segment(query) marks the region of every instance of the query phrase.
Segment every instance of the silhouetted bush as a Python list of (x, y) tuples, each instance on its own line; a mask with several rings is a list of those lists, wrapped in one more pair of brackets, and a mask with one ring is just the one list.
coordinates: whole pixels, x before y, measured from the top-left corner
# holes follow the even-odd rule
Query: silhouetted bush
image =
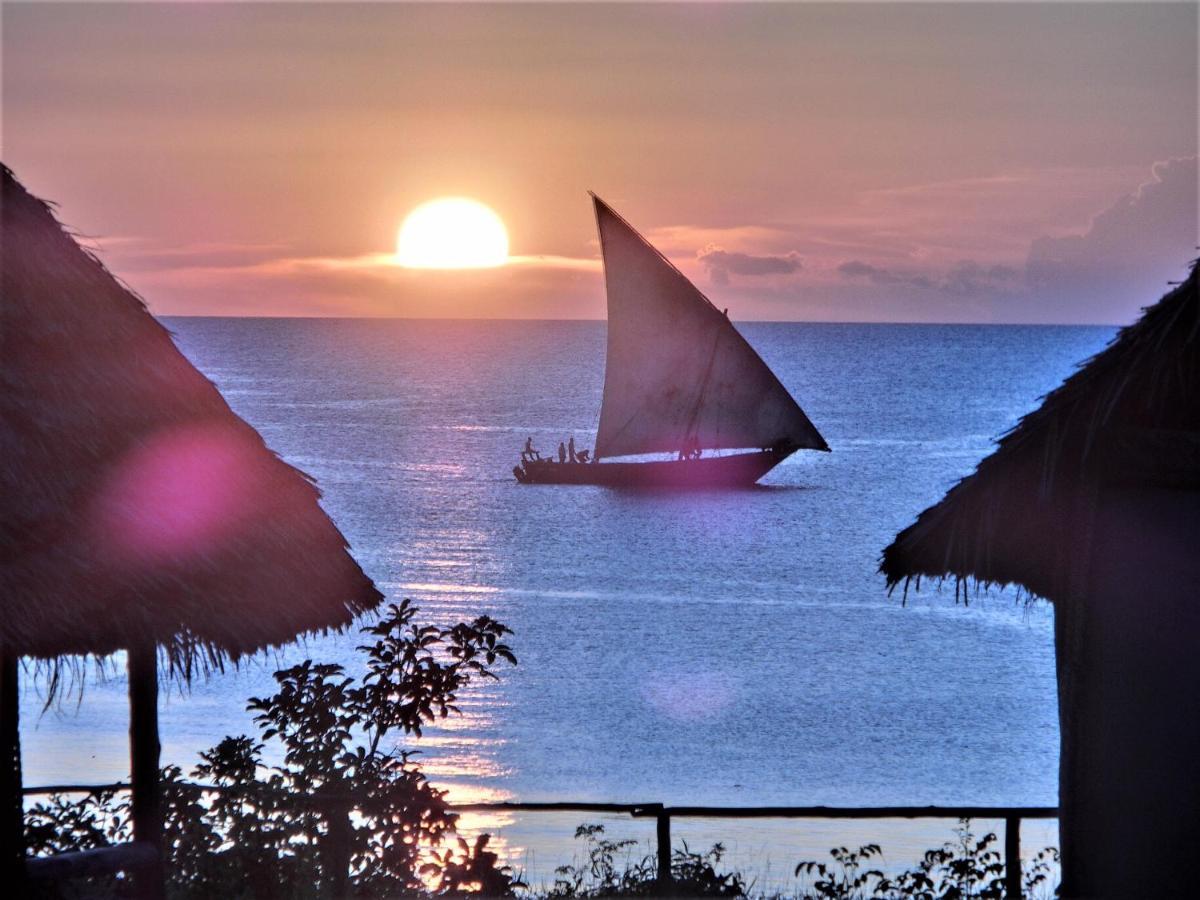
[[(517, 661), (503, 639), (510, 629), (486, 616), (447, 628), (415, 623), (416, 608), (408, 601), (391, 605), (378, 623), (362, 630), (373, 642), (357, 648), (367, 653), (366, 673), (359, 679), (348, 676), (340, 665), (306, 662), (274, 673), (278, 688), (271, 697), (250, 699), (262, 741), (274, 743), (282, 753), (282, 765), (265, 765), (261, 754), (265, 745), (247, 736), (228, 737), (202, 755), (191, 775), (214, 789), (185, 784), (180, 768), (169, 765), (162, 773), (168, 888), (174, 898), (256, 898), (388, 897), (423, 893), (449, 897), (483, 889), (493, 896), (509, 895), (520, 884), (487, 847), (487, 836), (435, 852), (454, 834), (456, 815), (398, 742), (406, 736), (419, 736), (424, 725), (455, 712), (458, 692), (477, 678), (496, 678), (496, 666)], [(27, 813), (27, 847), (36, 855), (106, 846), (131, 839), (129, 800), (101, 792), (74, 802), (57, 796), (36, 805)], [(75, 887), (122, 893), (124, 878)]]
[[(636, 840), (607, 838), (601, 825), (580, 825), (575, 836), (585, 842), (585, 860), (558, 868), (554, 887), (540, 894), (550, 900), (617, 898), (667, 894), (674, 897), (751, 897), (762, 900), (984, 900), (1004, 897), (1004, 864), (994, 832), (977, 838), (964, 818), (955, 830), (956, 839), (926, 853), (916, 867), (888, 876), (878, 866), (882, 859), (882, 847), (870, 843), (852, 851), (845, 847), (832, 848), (829, 862), (805, 861), (796, 865), (794, 874), (801, 879), (794, 892), (755, 892), (743, 873), (716, 871), (725, 849), (719, 842), (705, 854), (693, 853), (685, 846), (672, 852), (672, 884), (664, 890), (657, 880), (657, 856), (635, 854)], [(1023, 869), (1022, 896), (1030, 899), (1054, 896), (1049, 883), (1059, 860), (1057, 849), (1045, 848)]]
[[(1004, 897), (1005, 864), (1001, 853), (995, 847), (998, 836), (990, 832), (979, 838), (972, 833), (969, 819), (961, 819), (955, 831), (956, 840), (926, 852), (918, 866), (888, 877), (879, 868), (866, 868), (882, 857), (882, 848), (876, 844), (864, 845), (853, 851), (843, 847), (830, 849), (831, 863), (804, 861), (795, 866), (795, 876), (816, 879), (799, 893), (802, 900), (898, 900), (902, 898), (917, 900), (999, 900)], [(1044, 848), (1022, 872), (1022, 892), (1024, 897), (1033, 898), (1048, 887), (1047, 883), (1059, 857), (1056, 848)]]
[[(716, 869), (724, 853), (724, 847), (718, 843), (705, 853), (693, 853), (684, 842), (682, 849), (673, 849), (671, 863), (672, 884), (665, 891), (658, 881), (657, 855), (649, 854), (633, 860), (632, 849), (638, 842), (630, 839), (615, 840), (605, 837), (602, 824), (578, 826), (574, 835), (585, 842), (586, 862), (580, 865), (568, 864), (557, 868), (554, 886), (545, 896), (550, 900), (582, 898), (637, 897), (665, 893), (683, 897), (746, 897), (746, 887), (738, 873), (718, 873)], [(617, 865), (618, 856), (625, 856), (623, 868)]]

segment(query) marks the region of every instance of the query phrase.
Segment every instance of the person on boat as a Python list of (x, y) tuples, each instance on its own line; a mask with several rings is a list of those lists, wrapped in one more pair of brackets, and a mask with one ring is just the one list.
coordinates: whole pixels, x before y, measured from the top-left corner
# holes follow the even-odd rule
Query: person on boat
[(522, 461), (531, 461), (535, 459), (540, 459), (540, 453), (533, 448), (532, 443), (532, 437), (528, 436), (522, 452)]
[(568, 457), (570, 462), (574, 463), (578, 461), (575, 446), (574, 439), (572, 435), (569, 439), (568, 448)]
[(565, 444), (560, 441), (558, 452), (559, 463), (565, 463), (567, 458), (567, 454)]
[(589, 450), (585, 448), (581, 450), (576, 454), (576, 458), (578, 462), (583, 463), (589, 462)]

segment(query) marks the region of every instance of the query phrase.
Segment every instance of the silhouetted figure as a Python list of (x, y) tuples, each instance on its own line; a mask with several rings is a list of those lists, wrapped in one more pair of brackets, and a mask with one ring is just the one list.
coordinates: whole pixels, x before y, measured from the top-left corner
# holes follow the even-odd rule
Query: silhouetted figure
[(577, 461), (581, 463), (585, 463), (589, 462), (589, 450), (585, 448), (577, 453)]
[(558, 452), (559, 463), (565, 463), (567, 458), (567, 454), (565, 444), (560, 441)]
[(701, 453), (697, 437), (693, 435), (686, 440), (683, 446), (679, 451), (678, 456), (678, 460), (692, 459), (696, 459), (700, 457)]
[(532, 437), (528, 436), (522, 454), (522, 461), (531, 461), (536, 459), (540, 459), (540, 453), (532, 447)]
[(571, 463), (577, 462), (577, 456), (573, 436), (569, 437), (568, 450), (568, 456)]

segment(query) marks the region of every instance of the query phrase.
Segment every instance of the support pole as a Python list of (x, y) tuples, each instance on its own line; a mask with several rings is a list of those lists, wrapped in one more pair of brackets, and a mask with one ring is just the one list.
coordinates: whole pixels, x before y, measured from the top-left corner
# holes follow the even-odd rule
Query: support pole
[(1020, 837), (1020, 817), (1010, 816), (1005, 818), (1005, 894), (1006, 900), (1022, 900), (1022, 879)]
[(658, 869), (658, 886), (661, 893), (669, 890), (672, 882), (671, 871), (671, 839), (670, 816), (666, 811), (660, 808), (657, 813), (656, 822), (657, 855)]
[(135, 877), (136, 895), (139, 900), (162, 900), (166, 894), (163, 859), (162, 820), (159, 780), (160, 747), (158, 729), (158, 693), (156, 645), (152, 642), (144, 642), (127, 650), (130, 711), (130, 732), (133, 840), (151, 845), (157, 853), (157, 863), (138, 872)]
[(0, 801), (2, 805), (0, 827), (0, 846), (3, 857), (0, 873), (7, 890), (14, 890), (14, 896), (22, 896), (25, 882), (25, 854), (22, 783), (19, 726), (19, 711), (18, 656), (5, 648), (0, 650)]
[(339, 899), (347, 896), (347, 888), (351, 858), (351, 844), (353, 836), (353, 827), (350, 819), (351, 807), (345, 800), (328, 800), (321, 806), (327, 818), (327, 834), (322, 850), (327, 869), (327, 876), (332, 896)]

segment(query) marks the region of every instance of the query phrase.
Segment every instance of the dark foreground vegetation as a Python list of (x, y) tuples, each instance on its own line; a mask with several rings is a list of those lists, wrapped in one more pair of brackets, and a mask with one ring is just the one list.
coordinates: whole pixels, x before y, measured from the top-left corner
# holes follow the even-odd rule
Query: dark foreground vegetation
[[(672, 883), (665, 892), (657, 882), (656, 855), (635, 858), (631, 853), (636, 841), (607, 839), (601, 825), (583, 825), (575, 833), (587, 846), (584, 861), (558, 868), (554, 888), (536, 893), (552, 900), (665, 895), (680, 897), (745, 897), (757, 900), (897, 900), (908, 897), (920, 900), (985, 900), (1005, 898), (1003, 857), (995, 848), (997, 837), (993, 832), (977, 838), (967, 820), (961, 820), (954, 840), (927, 852), (916, 866), (888, 875), (880, 867), (884, 851), (873, 843), (852, 851), (845, 847), (831, 849), (828, 862), (804, 861), (795, 865), (796, 886), (792, 892), (758, 890), (744, 873), (720, 870), (725, 847), (718, 843), (704, 853), (693, 852), (685, 845), (672, 851)], [(1022, 875), (1022, 896), (1036, 898), (1053, 896), (1050, 879), (1057, 869), (1058, 853), (1052, 848), (1043, 849)]]
[[(276, 694), (248, 701), (259, 729), (258, 737), (230, 736), (200, 755), (202, 761), (189, 774), (212, 789), (187, 782), (178, 766), (163, 768), (162, 785), (168, 892), (172, 898), (256, 898), (394, 897), (418, 895), (455, 896), (470, 890), (496, 895), (511, 894), (517, 882), (481, 837), (471, 844), (455, 837), (455, 817), (442, 792), (431, 786), (404, 745), (429, 723), (456, 713), (458, 693), (476, 679), (497, 677), (497, 666), (517, 661), (503, 639), (510, 629), (486, 616), (445, 628), (416, 622), (417, 609), (406, 601), (389, 607), (377, 623), (364, 628), (366, 664), (362, 677), (350, 677), (340, 665), (305, 662), (275, 673)], [(78, 801), (55, 797), (34, 806), (26, 815), (27, 848), (33, 856), (128, 842), (133, 831), (127, 798), (101, 792)], [(120, 896), (127, 885), (122, 877), (73, 886), (91, 897), (99, 890)], [(49, 897), (64, 888), (44, 886)]]
[[(757, 889), (743, 873), (722, 870), (722, 845), (698, 854), (685, 845), (672, 851), (670, 886), (659, 882), (656, 854), (637, 855), (635, 841), (609, 838), (601, 825), (582, 825), (575, 834), (583, 843), (583, 859), (559, 868), (553, 885), (530, 888), (490, 848), (487, 834), (469, 841), (456, 834), (456, 817), (442, 792), (430, 785), (403, 741), (420, 736), (425, 725), (457, 712), (458, 693), (477, 679), (496, 679), (498, 666), (517, 662), (504, 640), (510, 629), (486, 616), (447, 627), (418, 624), (416, 608), (407, 601), (391, 606), (378, 623), (364, 628), (366, 665), (361, 677), (349, 676), (341, 666), (307, 661), (275, 673), (276, 693), (248, 702), (259, 729), (258, 737), (230, 736), (202, 754), (186, 780), (178, 765), (162, 769), (168, 895), (175, 900), (322, 900), (326, 898), (461, 897), (470, 894), (503, 897), (587, 898), (659, 896), (783, 898)], [(976, 838), (963, 820), (953, 842), (928, 852), (914, 868), (885, 875), (878, 845), (832, 849), (828, 862), (806, 861), (795, 866), (796, 898), (1003, 898), (1004, 864), (993, 833)], [(55, 796), (31, 806), (26, 816), (27, 847), (32, 856), (98, 848), (130, 841), (132, 835), (130, 803), (124, 794), (103, 790), (79, 799)], [(132, 883), (120, 876), (33, 885), (38, 897), (130, 897)], [(1025, 897), (1047, 897), (1058, 854), (1047, 848), (1023, 876)]]

